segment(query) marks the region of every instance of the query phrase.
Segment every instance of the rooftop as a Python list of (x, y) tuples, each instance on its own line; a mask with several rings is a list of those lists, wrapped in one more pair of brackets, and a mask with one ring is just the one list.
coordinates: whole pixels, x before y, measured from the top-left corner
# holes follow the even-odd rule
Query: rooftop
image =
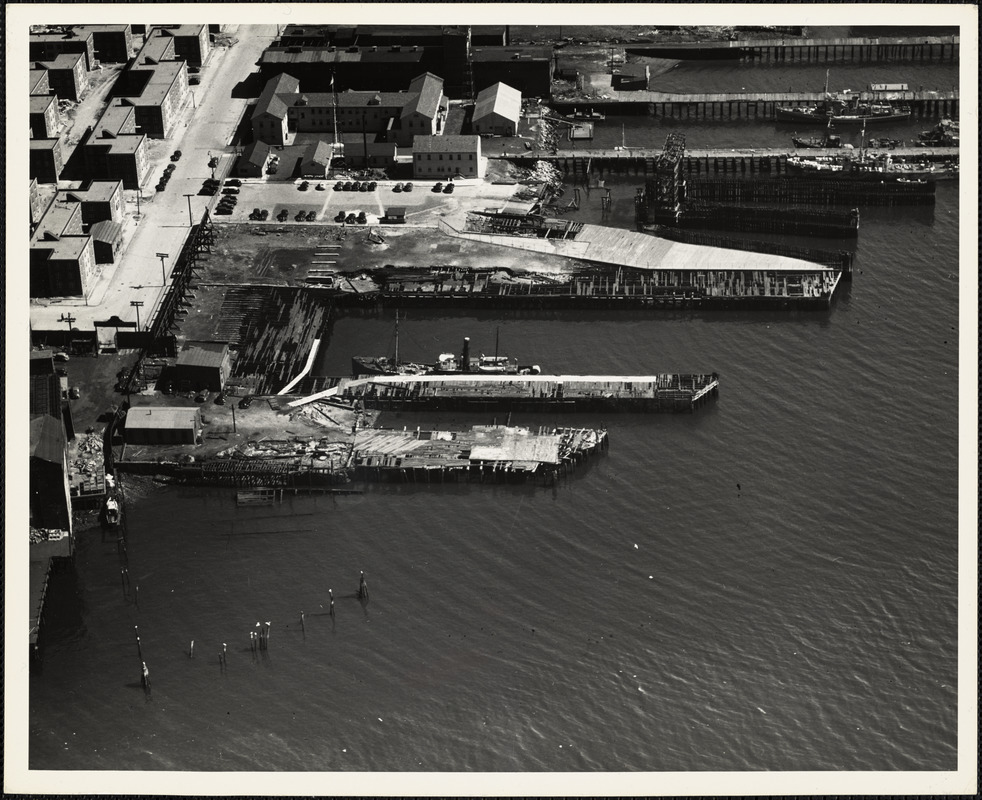
[(64, 193), (68, 199), (83, 202), (109, 202), (116, 193), (122, 191), (122, 181), (91, 181), (88, 185), (82, 188), (68, 190)]
[(492, 114), (497, 114), (517, 122), (520, 117), (522, 97), (521, 92), (503, 83), (499, 82), (481, 91), (477, 97), (472, 119), (476, 121)]
[(322, 140), (315, 143), (311, 143), (308, 147), (304, 156), (303, 161), (305, 164), (313, 162), (329, 166), (333, 155), (333, 147), (327, 142)]
[(60, 149), (60, 138), (37, 138), (29, 140), (31, 150), (53, 150), (57, 148)]
[(30, 86), (30, 92), (33, 94), (37, 90), (40, 83), (45, 80), (47, 70), (42, 68), (33, 68), (29, 70)]
[(416, 97), (406, 102), (400, 117), (405, 118), (414, 112), (432, 120), (437, 116), (443, 94), (443, 79), (428, 72), (413, 79), (410, 84), (408, 92)]
[(161, 26), (158, 28), (164, 35), (176, 37), (200, 37), (203, 31), (207, 31), (207, 25), (191, 24), (182, 24), (180, 25), (171, 25)]
[(104, 242), (115, 242), (121, 240), (122, 236), (122, 224), (108, 220), (104, 220), (92, 225), (90, 230), (90, 234), (95, 241)]
[(48, 108), (50, 106), (55, 103), (57, 98), (53, 95), (30, 95), (30, 113), (44, 113)]
[(93, 128), (90, 139), (101, 139), (107, 135), (118, 136), (127, 127), (131, 127), (135, 132), (135, 123), (132, 119), (135, 113), (132, 106), (109, 105), (105, 110)]
[(476, 135), (420, 136), (416, 135), (413, 141), (413, 152), (427, 153), (425, 152), (439, 153), (452, 152), (452, 153), (476, 151), (479, 147), (480, 137)]
[(139, 95), (139, 104), (144, 105), (158, 105), (162, 103), (186, 67), (184, 61), (167, 61), (154, 65), (141, 65), (130, 70), (130, 74), (147, 71), (151, 73), (143, 90)]
[(82, 255), (91, 242), (91, 237), (82, 235), (61, 236), (55, 240), (32, 240), (30, 247), (32, 251), (49, 251), (47, 260), (64, 260), (77, 261)]
[(120, 134), (113, 138), (107, 138), (93, 139), (86, 143), (86, 146), (101, 147), (106, 149), (110, 154), (117, 155), (127, 155), (136, 153), (144, 143), (147, 135), (140, 133), (132, 134)]
[(147, 59), (154, 62), (158, 62), (166, 60), (170, 60), (174, 58), (174, 43), (172, 37), (158, 36), (155, 35), (148, 38), (144, 45), (137, 54), (137, 64), (143, 65)]
[(193, 366), (220, 367), (229, 349), (229, 344), (222, 342), (196, 341), (188, 341), (178, 355), (177, 362), (178, 366)]
[(126, 414), (126, 430), (171, 428), (176, 429), (192, 429), (198, 427), (199, 413), (198, 407), (137, 406), (132, 406)]
[[(57, 419), (61, 419), (61, 378), (52, 370), (44, 373), (32, 372), (29, 377), (30, 397), (30, 414), (47, 414)], [(52, 360), (50, 351), (46, 354), (49, 362)]]
[(29, 434), (30, 448), (30, 457), (56, 464), (63, 464), (65, 460), (65, 434), (60, 421), (47, 414), (32, 415), (30, 422)]
[(80, 219), (81, 207), (78, 202), (68, 202), (63, 199), (57, 200), (50, 205), (40, 222), (32, 240), (41, 240), (45, 234), (49, 233), (59, 237), (65, 235), (66, 229), (74, 219)]
[(552, 57), (552, 49), (547, 47), (486, 46), (472, 48), (471, 61), (499, 61), (522, 60), (543, 60), (550, 61)]
[(61, 53), (53, 59), (35, 62), (37, 69), (56, 70), (74, 70), (81, 59), (84, 63), (85, 56), (81, 53)]
[(285, 73), (281, 73), (268, 81), (264, 87), (251, 118), (254, 120), (258, 117), (267, 114), (280, 119), (286, 118), (287, 110), (287, 105), (279, 95), (284, 94), (296, 94), (299, 90), (299, 80), (292, 76)]
[(84, 26), (78, 26), (69, 31), (53, 33), (30, 33), (30, 41), (85, 41), (91, 38), (92, 32), (85, 30)]
[(241, 156), (242, 160), (248, 162), (261, 166), (264, 166), (269, 156), (270, 146), (263, 142), (256, 141), (251, 143), (245, 147)]

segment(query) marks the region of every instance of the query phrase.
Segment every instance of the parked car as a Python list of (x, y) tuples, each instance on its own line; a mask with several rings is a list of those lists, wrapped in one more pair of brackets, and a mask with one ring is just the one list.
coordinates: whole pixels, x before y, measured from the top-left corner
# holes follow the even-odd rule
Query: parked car
[(165, 173), (171, 173), (176, 169), (176, 165), (174, 163), (170, 163), (166, 165), (165, 169)]
[(191, 74), (196, 74), (200, 73), (200, 67), (192, 65), (188, 67), (188, 73)]
[(188, 79), (189, 85), (194, 86), (200, 84), (200, 77), (197, 75), (190, 75)]
[(401, 193), (403, 190), (403, 184), (401, 183), (396, 183), (393, 187), (393, 192), (397, 193)]
[(269, 212), (267, 209), (263, 209), (260, 214), (260, 218), (262, 222), (263, 221), (267, 220), (269, 216)]
[(369, 189), (369, 185), (367, 182), (363, 182), (358, 185), (358, 190), (361, 192), (367, 192)]
[(277, 218), (280, 222), (284, 222), (288, 219), (289, 213), (288, 209), (284, 208), (278, 213)]
[(241, 180), (233, 178), (234, 179), (229, 179), (225, 181), (225, 186), (238, 187), (242, 186)]
[(294, 217), (295, 221), (301, 222), (300, 221), (305, 221), (305, 214), (303, 211), (299, 211)]
[(233, 211), (232, 207), (226, 206), (219, 206), (215, 211), (215, 215), (232, 215)]
[(324, 191), (325, 187), (323, 183), (318, 183), (315, 188), (318, 191)]
[(248, 395), (239, 400), (238, 407), (241, 409), (248, 409), (251, 405), (253, 401), (253, 396)]
[(225, 396), (223, 392), (220, 392), (216, 397), (214, 401), (215, 405), (224, 405), (226, 401), (225, 400)]
[(339, 181), (333, 186), (334, 191), (343, 191), (344, 189), (344, 182), (340, 181)]
[(455, 188), (453, 183), (448, 183), (443, 190), (443, 193), (449, 194), (453, 193)]
[(346, 191), (352, 191), (353, 187), (353, 183), (349, 181), (346, 181), (343, 186), (343, 190)]
[(443, 184), (440, 182), (436, 182), (432, 189), (432, 192), (437, 193), (441, 192), (443, 189)]
[(78, 387), (71, 387), (69, 391), (69, 395), (70, 399), (80, 399), (80, 391)]
[(182, 156), (182, 151), (176, 149), (170, 158), (172, 162), (179, 161)]
[(303, 181), (299, 186), (299, 190), (302, 191), (306, 191), (309, 189), (309, 185), (310, 185), (308, 181)]
[(361, 211), (358, 215), (356, 220), (358, 224), (367, 224), (367, 217), (365, 212)]
[(345, 221), (346, 215), (345, 211), (341, 210), (336, 214), (334, 218), (334, 222), (340, 223)]
[(311, 222), (315, 220), (316, 218), (316, 212), (312, 210), (307, 212), (306, 217), (306, 221)]
[(411, 182), (407, 182), (403, 187), (403, 191), (407, 192), (411, 192), (413, 188), (413, 183)]
[(156, 192), (161, 192), (165, 191), (166, 187), (166, 183), (158, 183), (155, 187)]
[(377, 188), (377, 182), (372, 180), (369, 184), (369, 191), (375, 191)]
[(70, 359), (68, 354), (62, 351), (58, 351), (53, 354), (53, 360), (60, 362), (68, 362)]
[(227, 187), (221, 190), (223, 195), (229, 196), (236, 195), (240, 193), (240, 189), (233, 187)]
[(345, 219), (345, 224), (355, 224), (356, 220), (356, 215), (353, 213), (349, 213)]

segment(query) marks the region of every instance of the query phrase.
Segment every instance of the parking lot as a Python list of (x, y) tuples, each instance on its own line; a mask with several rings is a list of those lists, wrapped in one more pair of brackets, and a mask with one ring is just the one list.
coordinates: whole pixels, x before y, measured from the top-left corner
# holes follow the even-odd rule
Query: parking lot
[[(512, 184), (492, 184), (476, 179), (454, 181), (453, 193), (433, 192), (436, 181), (413, 181), (411, 190), (395, 191), (396, 184), (406, 187), (406, 181), (378, 181), (373, 191), (335, 190), (338, 181), (309, 179), (307, 190), (301, 190), (304, 180), (289, 182), (241, 179), (236, 202), (230, 214), (218, 213), (213, 217), (216, 222), (247, 222), (255, 209), (268, 211), (268, 222), (340, 224), (339, 212), (345, 212), (345, 224), (378, 224), (391, 206), (405, 208), (407, 224), (432, 224), (437, 216), (467, 208), (499, 207), (514, 195), (517, 187)], [(356, 222), (350, 217), (357, 217), (364, 212), (363, 223)], [(305, 215), (303, 221), (296, 218), (301, 211)], [(230, 184), (226, 180), (219, 194)]]

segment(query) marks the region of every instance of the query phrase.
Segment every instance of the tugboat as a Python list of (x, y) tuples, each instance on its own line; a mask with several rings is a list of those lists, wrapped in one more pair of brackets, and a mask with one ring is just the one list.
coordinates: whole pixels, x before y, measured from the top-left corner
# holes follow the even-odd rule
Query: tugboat
[(396, 345), (394, 357), (378, 356), (373, 357), (359, 356), (352, 357), (352, 372), (354, 376), (371, 375), (440, 375), (474, 373), (479, 374), (511, 374), (518, 375), (539, 374), (541, 370), (537, 365), (520, 365), (517, 360), (506, 356), (499, 356), (497, 352), (497, 334), (495, 355), (489, 356), (482, 354), (474, 359), (469, 354), (470, 338), (464, 338), (463, 351), (459, 360), (455, 353), (442, 353), (435, 364), (422, 364), (400, 361), (398, 349), (398, 317), (396, 327)]
[(859, 94), (848, 90), (835, 94), (828, 92), (828, 70), (827, 72), (824, 99), (811, 106), (778, 106), (775, 112), (777, 121), (792, 122), (818, 122), (833, 121), (838, 124), (862, 124), (868, 122), (878, 122), (895, 121), (908, 118), (911, 113), (909, 107), (894, 107), (888, 103), (867, 101), (861, 101)]

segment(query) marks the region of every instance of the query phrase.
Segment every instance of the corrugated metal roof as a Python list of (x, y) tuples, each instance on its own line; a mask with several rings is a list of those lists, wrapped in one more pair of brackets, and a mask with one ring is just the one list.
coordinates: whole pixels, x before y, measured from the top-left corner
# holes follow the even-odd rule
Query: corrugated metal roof
[(63, 464), (65, 460), (65, 433), (61, 421), (45, 414), (31, 416), (29, 432), (30, 450), (30, 457), (56, 464)]
[(93, 225), (90, 229), (90, 234), (95, 241), (113, 243), (120, 241), (122, 237), (122, 224), (109, 220), (103, 220)]
[(480, 137), (476, 135), (460, 135), (424, 136), (416, 135), (413, 142), (413, 151), (424, 153), (442, 153), (451, 152), (456, 153), (475, 152), (479, 149)]
[(199, 425), (199, 409), (188, 407), (137, 406), (129, 408), (126, 418), (126, 430), (169, 429), (196, 429)]
[(188, 342), (178, 355), (177, 366), (192, 366), (219, 367), (223, 362), (228, 349), (228, 344), (219, 342)]
[(46, 414), (60, 419), (61, 413), (61, 381), (58, 375), (52, 371), (39, 374), (33, 374), (29, 375), (30, 414)]
[(492, 114), (496, 114), (518, 123), (521, 112), (522, 95), (520, 91), (501, 82), (499, 82), (481, 91), (478, 95), (472, 121), (477, 122)]

